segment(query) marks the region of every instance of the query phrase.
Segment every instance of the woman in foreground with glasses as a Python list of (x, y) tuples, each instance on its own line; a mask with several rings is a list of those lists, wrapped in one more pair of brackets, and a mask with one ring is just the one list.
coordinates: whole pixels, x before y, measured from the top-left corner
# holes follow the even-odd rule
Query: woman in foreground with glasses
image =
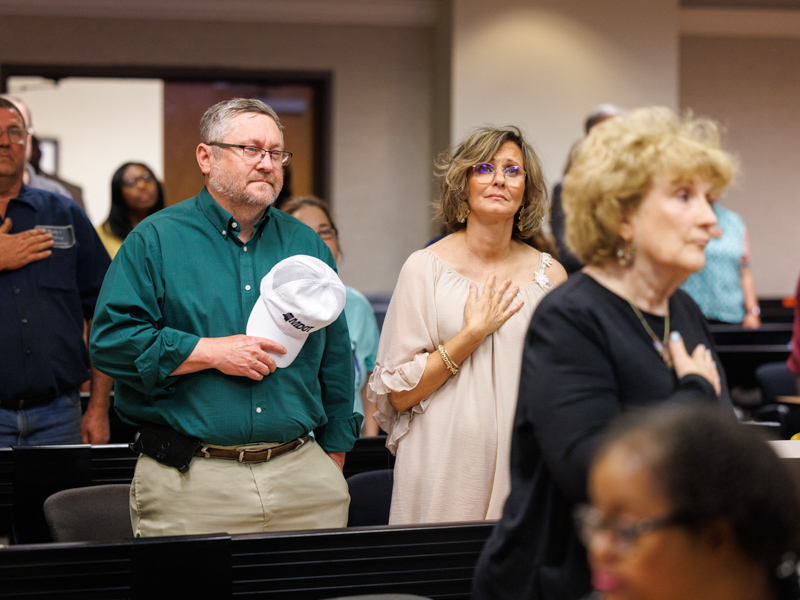
[(711, 205), (734, 174), (733, 159), (719, 148), (717, 129), (709, 120), (680, 119), (666, 108), (639, 109), (596, 125), (578, 147), (562, 189), (568, 247), (587, 266), (541, 302), (532, 319), (525, 344), (511, 455), (512, 488), (501, 519), (487, 542), (476, 569), (473, 598), (578, 599), (590, 591), (586, 554), (572, 528), (571, 511), (575, 503), (585, 501), (587, 469), (602, 431), (618, 413), (653, 402), (709, 402), (733, 412), (726, 385), (716, 365), (710, 334), (700, 308), (678, 287), (692, 273), (703, 268), (705, 244), (718, 233)]
[(612, 426), (590, 469), (588, 489), (592, 505), (576, 508), (575, 523), (588, 552), (596, 598), (608, 600), (795, 600), (800, 597), (796, 558), (792, 553), (800, 550), (800, 505), (792, 473), (776, 454), (754, 431), (715, 411), (685, 406), (672, 406), (626, 415)]
[(498, 518), (510, 487), (508, 461), (513, 414), (516, 401), (522, 346), (527, 324), (538, 301), (566, 278), (563, 268), (549, 257), (521, 241), (532, 236), (541, 226), (546, 193), (538, 157), (516, 127), (478, 129), (437, 163), (441, 181), (438, 205), (444, 222), (456, 232), (411, 255), (403, 267), (385, 319), (375, 369), (369, 384), (368, 397), (377, 404), (379, 424), (388, 433), (387, 446), (396, 456), (390, 524), (472, 521)]
[[(346, 285), (346, 301), (344, 310), (350, 335), (355, 375), (354, 410), (365, 416), (362, 433), (366, 436), (378, 436), (378, 425), (373, 417), (374, 405), (366, 403), (366, 385), (374, 367), (380, 334), (373, 309), (368, 299), (358, 291)], [(280, 209), (311, 227), (329, 247), (334, 259), (337, 264), (341, 253), (339, 245), (338, 230), (334, 224), (328, 204), (321, 199), (311, 196), (299, 196), (290, 199), (281, 205)]]
[(111, 208), (107, 221), (97, 228), (97, 232), (110, 256), (113, 259), (127, 236), (140, 221), (165, 207), (162, 186), (150, 168), (141, 163), (125, 163), (114, 173), (111, 183)]

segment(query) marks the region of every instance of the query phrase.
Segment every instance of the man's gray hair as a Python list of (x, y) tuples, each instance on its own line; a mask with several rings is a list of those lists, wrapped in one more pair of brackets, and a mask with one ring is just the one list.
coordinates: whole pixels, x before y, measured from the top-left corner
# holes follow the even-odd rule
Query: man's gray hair
[[(274, 120), (282, 134), (283, 127), (277, 114), (272, 108), (260, 100), (252, 98), (235, 98), (217, 103), (208, 109), (201, 118), (200, 127), (201, 143), (220, 142), (230, 130), (232, 120), (238, 115), (248, 113), (265, 114)], [(213, 151), (217, 152), (221, 150), (215, 147)]]

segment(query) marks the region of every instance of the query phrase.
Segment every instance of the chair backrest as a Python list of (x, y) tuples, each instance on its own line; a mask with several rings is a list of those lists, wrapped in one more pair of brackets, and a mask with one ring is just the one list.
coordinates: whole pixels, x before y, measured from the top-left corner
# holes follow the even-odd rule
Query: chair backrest
[(111, 484), (106, 485), (90, 486), (63, 490), (48, 497), (44, 503), (44, 514), (54, 542), (102, 541), (114, 541), (133, 537), (129, 507), (130, 484)]
[(755, 373), (762, 394), (763, 402), (767, 404), (776, 402), (778, 396), (793, 396), (798, 394), (797, 385), (795, 376), (790, 370), (784, 361), (762, 364), (756, 368)]
[(350, 476), (347, 480), (351, 498), (349, 510), (348, 527), (360, 526), (381, 525), (388, 525), (393, 483), (393, 470), (385, 469), (383, 470), (363, 472)]

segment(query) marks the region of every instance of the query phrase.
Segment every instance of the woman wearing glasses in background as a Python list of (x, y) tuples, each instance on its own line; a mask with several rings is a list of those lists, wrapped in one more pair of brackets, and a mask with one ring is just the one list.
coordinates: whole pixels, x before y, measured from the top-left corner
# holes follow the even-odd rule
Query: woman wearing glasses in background
[(798, 600), (799, 596), (796, 552), (800, 549), (800, 506), (792, 472), (756, 433), (714, 410), (672, 405), (640, 413), (628, 413), (610, 429), (592, 465), (588, 485), (591, 506), (583, 505), (575, 510), (575, 523), (588, 552), (595, 598), (609, 600)]
[[(365, 416), (362, 432), (365, 436), (378, 436), (378, 425), (373, 417), (374, 405), (366, 403), (366, 383), (374, 367), (380, 334), (373, 309), (368, 299), (358, 291), (346, 285), (346, 301), (344, 310), (350, 335), (355, 375), (354, 410)], [(338, 231), (333, 221), (328, 204), (321, 199), (311, 196), (294, 197), (279, 205), (280, 209), (311, 227), (329, 247), (337, 264), (341, 254), (339, 244)]]
[(97, 232), (112, 260), (126, 237), (143, 219), (165, 207), (162, 187), (150, 168), (141, 163), (124, 163), (113, 175), (111, 185), (111, 208), (107, 221), (97, 228)]
[(538, 158), (517, 127), (479, 128), (437, 164), (441, 180), (438, 208), (445, 223), (456, 232), (411, 256), (403, 267), (384, 322), (376, 365), (368, 390), (368, 398), (377, 404), (379, 424), (388, 433), (387, 446), (396, 456), (390, 524), (472, 521), (498, 518), (510, 487), (508, 464), (512, 423), (518, 388), (521, 354), (526, 327), (539, 300), (567, 277), (562, 267), (547, 255), (522, 242), (540, 229), (545, 208), (546, 192)]
[(541, 303), (532, 319), (525, 346), (511, 454), (513, 485), (501, 519), (488, 540), (477, 566), (473, 595), (476, 600), (491, 598), (578, 599), (590, 591), (586, 554), (573, 529), (571, 511), (575, 503), (585, 501), (587, 470), (603, 429), (620, 412), (655, 402), (708, 402), (720, 405), (734, 418), (725, 382), (717, 368), (710, 334), (700, 308), (679, 287), (690, 274), (704, 268), (704, 246), (718, 233), (712, 204), (731, 179), (734, 169), (731, 157), (719, 148), (717, 128), (709, 120), (680, 119), (666, 108), (639, 109), (596, 125), (578, 147), (562, 189), (568, 246), (586, 266)]

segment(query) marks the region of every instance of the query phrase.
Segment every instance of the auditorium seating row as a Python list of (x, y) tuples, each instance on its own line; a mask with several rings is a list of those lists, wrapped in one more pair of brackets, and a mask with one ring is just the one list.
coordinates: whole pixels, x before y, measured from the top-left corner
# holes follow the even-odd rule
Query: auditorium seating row
[(266, 534), (193, 536), (140, 539), (108, 543), (41, 544), (13, 546), (0, 550), (0, 598), (39, 600), (56, 598), (84, 600), (186, 598), (228, 598), (313, 600), (365, 594), (413, 594), (429, 598), (457, 600), (469, 598), (474, 566), (491, 529), (491, 522), (420, 527), (373, 527)]
[[(47, 497), (61, 490), (93, 485), (131, 483), (137, 457), (126, 444), (0, 448), (0, 536), (11, 535), (13, 540), (19, 543), (41, 543), (51, 541), (44, 517), (42, 506)], [(344, 471), (345, 478), (364, 472), (393, 469), (394, 458), (385, 447), (385, 438), (359, 438), (352, 451), (347, 454)]]

